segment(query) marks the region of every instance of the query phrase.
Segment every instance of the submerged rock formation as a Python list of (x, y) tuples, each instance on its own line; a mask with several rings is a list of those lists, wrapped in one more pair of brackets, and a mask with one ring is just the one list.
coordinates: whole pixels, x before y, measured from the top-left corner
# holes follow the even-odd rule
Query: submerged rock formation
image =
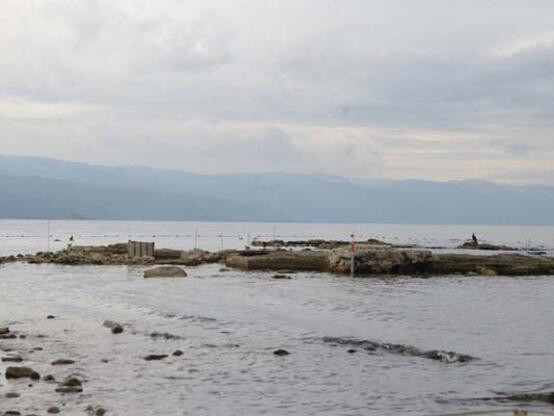
[[(419, 357), (446, 363), (464, 363), (478, 359), (472, 356), (449, 351), (434, 350), (426, 351), (413, 346), (400, 344), (386, 343), (368, 340), (362, 340), (351, 338), (324, 337), (323, 342), (333, 345), (339, 345), (349, 347), (357, 347), (369, 352), (385, 352), (402, 355)], [(355, 350), (349, 349), (348, 352), (352, 352)]]

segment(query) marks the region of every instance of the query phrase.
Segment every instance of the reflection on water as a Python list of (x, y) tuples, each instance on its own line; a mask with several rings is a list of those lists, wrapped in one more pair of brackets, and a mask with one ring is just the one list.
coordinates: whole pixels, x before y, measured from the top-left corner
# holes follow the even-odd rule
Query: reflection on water
[[(217, 264), (188, 269), (189, 279), (142, 279), (142, 267), (77, 267), (13, 264), (0, 267), (0, 325), (9, 324), (29, 337), (0, 343), (0, 348), (15, 348), (40, 374), (54, 374), (58, 379), (73, 371), (85, 380), (83, 396), (63, 398), (65, 414), (80, 413), (88, 404), (100, 404), (116, 415), (263, 415), (419, 415), (471, 410), (476, 406), (465, 399), (494, 396), (496, 392), (518, 392), (554, 388), (554, 332), (551, 328), (554, 315), (554, 287), (552, 278), (446, 277), (427, 279), (353, 279), (325, 274), (298, 273), (290, 280), (274, 280), (266, 272), (220, 272)], [(338, 343), (325, 342), (325, 337), (348, 338), (414, 346), (422, 351), (439, 350), (456, 352), (480, 358), (474, 361), (449, 363), (384, 351), (365, 351), (360, 347), (354, 354)], [(61, 402), (51, 386), (40, 382), (32, 388), (1, 380), (1, 391), (18, 390), (22, 397), (0, 402), (0, 411), (11, 409), (40, 413)], [(107, 319), (119, 322), (125, 326), (125, 333), (115, 336), (101, 324)], [(56, 369), (48, 363), (61, 357), (76, 360), (74, 365)], [(167, 360), (147, 362), (142, 358), (149, 354), (169, 354)], [(511, 405), (488, 402), (476, 405), (480, 409)], [(280, 347), (292, 354), (279, 358), (272, 353)], [(185, 353), (178, 358), (170, 353), (178, 349)], [(44, 349), (30, 353), (35, 346)], [(45, 319), (51, 313), (56, 319)]]

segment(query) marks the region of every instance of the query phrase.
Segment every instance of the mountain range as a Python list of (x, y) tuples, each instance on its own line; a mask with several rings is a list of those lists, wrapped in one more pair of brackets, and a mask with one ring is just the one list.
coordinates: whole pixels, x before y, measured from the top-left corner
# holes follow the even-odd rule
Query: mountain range
[(0, 218), (25, 219), (45, 218), (58, 219), (159, 220), (241, 221), (356, 222), (418, 224), (554, 225), (554, 188), (545, 186), (512, 186), (483, 181), (456, 181), (444, 182), (413, 180), (359, 180), (331, 176), (282, 173), (255, 173), (208, 175), (176, 170), (159, 169), (137, 166), (102, 166), (45, 158), (0, 155)]

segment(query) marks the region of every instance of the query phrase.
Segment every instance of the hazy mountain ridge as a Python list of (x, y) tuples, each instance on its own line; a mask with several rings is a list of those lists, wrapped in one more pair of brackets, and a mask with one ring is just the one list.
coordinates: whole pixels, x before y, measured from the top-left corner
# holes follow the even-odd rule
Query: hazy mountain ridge
[(272, 173), (204, 175), (180, 171), (131, 166), (110, 167), (42, 158), (6, 156), (0, 155), (0, 218), (71, 218), (94, 219), (254, 221), (295, 221), (460, 224), (543, 225), (554, 225), (554, 188), (542, 186), (510, 186), (481, 181), (436, 182), (416, 180), (397, 181), (389, 180), (352, 180), (331, 176)]

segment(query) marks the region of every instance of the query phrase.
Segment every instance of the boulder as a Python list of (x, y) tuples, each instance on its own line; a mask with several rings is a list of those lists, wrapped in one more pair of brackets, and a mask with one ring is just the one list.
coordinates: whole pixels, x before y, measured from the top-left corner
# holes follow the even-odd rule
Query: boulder
[(275, 251), (273, 252), (262, 252), (258, 253), (248, 252), (241, 253), (227, 257), (225, 261), (226, 266), (247, 270), (273, 270), (277, 271), (287, 269), (303, 271), (329, 271), (329, 256), (327, 252), (321, 251), (304, 252), (294, 251)]
[(182, 254), (182, 251), (178, 250), (168, 249), (156, 249), (154, 253), (154, 256), (156, 260), (173, 260), (180, 259)]
[(187, 273), (182, 268), (175, 266), (167, 266), (163, 267), (158, 267), (144, 271), (144, 278), (167, 278), (186, 277)]

